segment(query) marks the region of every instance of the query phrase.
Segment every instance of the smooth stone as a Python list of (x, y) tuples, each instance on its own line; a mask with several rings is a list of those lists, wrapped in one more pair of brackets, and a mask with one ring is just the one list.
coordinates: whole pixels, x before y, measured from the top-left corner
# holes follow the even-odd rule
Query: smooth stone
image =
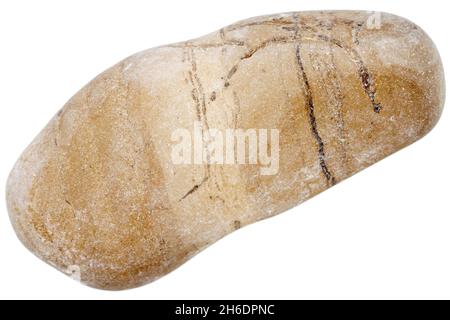
[[(10, 176), (7, 187), (7, 202), (12, 223), (19, 238), (34, 254), (68, 275), (78, 272), (82, 282), (93, 287), (116, 290), (139, 286), (165, 275), (205, 248), (238, 228), (285, 211), (417, 140), (431, 130), (439, 118), (444, 104), (444, 76), (440, 57), (432, 41), (418, 26), (395, 15), (352, 11), (288, 13), (254, 18), (236, 23), (199, 39), (151, 49), (135, 54), (102, 73), (76, 94), (52, 120), (20, 157)], [(178, 128), (192, 128), (195, 120), (210, 128), (279, 128), (279, 171), (273, 175), (262, 175), (258, 165), (175, 165), (171, 160), (171, 133)]]

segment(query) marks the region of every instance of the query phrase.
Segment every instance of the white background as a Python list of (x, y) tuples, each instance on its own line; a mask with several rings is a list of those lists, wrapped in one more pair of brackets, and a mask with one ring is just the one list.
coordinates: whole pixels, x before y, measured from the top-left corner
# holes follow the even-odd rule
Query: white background
[(450, 52), (447, 1), (318, 1), (269, 0), (183, 1), (111, 1), (31, 1), (16, 0), (0, 2), (0, 122), (1, 155), (0, 170), (0, 298), (168, 299), (239, 298), (249, 299), (306, 298), (450, 298), (450, 239), (449, 170), (450, 156), (448, 139), (450, 131), (449, 110), (445, 110), (439, 124), (425, 138), (301, 205), (274, 218), (243, 228), (215, 244), (161, 280), (137, 289), (117, 292), (100, 291), (80, 285), (33, 256), (16, 238), (9, 221), (4, 200), (6, 178), (18, 156), (61, 106), (86, 83), (100, 72), (132, 53), (151, 47), (197, 37), (239, 20), (264, 14), (317, 9), (355, 9), (385, 11), (407, 17), (422, 27), (436, 43), (445, 65), (449, 62)]

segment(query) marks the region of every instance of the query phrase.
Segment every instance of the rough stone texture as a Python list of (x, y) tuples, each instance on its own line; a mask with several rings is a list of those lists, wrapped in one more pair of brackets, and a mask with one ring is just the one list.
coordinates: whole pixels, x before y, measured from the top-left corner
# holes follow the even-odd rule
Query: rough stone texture
[[(124, 289), (148, 283), (169, 272), (206, 247), (237, 228), (277, 214), (293, 207), (351, 175), (424, 136), (439, 119), (444, 100), (444, 80), (440, 58), (432, 42), (422, 30), (406, 19), (381, 13), (380, 28), (368, 28), (366, 22), (372, 13), (344, 11), (291, 13), (260, 17), (239, 22), (196, 40), (150, 49), (129, 57), (98, 76), (71, 99), (22, 155), (12, 172), (7, 185), (7, 202), (12, 223), (20, 239), (34, 254), (65, 273), (79, 267), (82, 282), (90, 286), (107, 289)], [(171, 161), (171, 132), (178, 127), (190, 128), (197, 119), (210, 128), (280, 128), (280, 167), (278, 175), (261, 176), (257, 166), (173, 165)]]

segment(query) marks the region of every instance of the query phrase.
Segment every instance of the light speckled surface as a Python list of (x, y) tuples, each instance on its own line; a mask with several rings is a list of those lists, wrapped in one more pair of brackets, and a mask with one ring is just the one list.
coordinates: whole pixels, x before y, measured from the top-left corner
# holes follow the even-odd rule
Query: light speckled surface
[[(237, 228), (282, 212), (293, 207), (351, 175), (409, 144), (426, 134), (438, 120), (444, 101), (444, 82), (441, 61), (433, 44), (423, 31), (407, 20), (381, 13), (379, 28), (368, 28), (369, 12), (347, 12), (290, 13), (254, 18), (236, 23), (199, 39), (151, 49), (131, 56), (100, 75), (75, 95), (53, 119), (19, 159), (8, 180), (7, 199), (11, 220), (21, 241), (39, 257), (66, 273), (79, 266), (81, 281), (91, 286), (107, 289), (121, 289), (142, 285), (166, 274), (206, 247)], [(261, 176), (257, 165), (174, 165), (171, 161), (171, 133), (179, 127), (191, 128), (195, 120), (211, 128), (276, 128), (280, 130), (280, 165), (278, 175)]]

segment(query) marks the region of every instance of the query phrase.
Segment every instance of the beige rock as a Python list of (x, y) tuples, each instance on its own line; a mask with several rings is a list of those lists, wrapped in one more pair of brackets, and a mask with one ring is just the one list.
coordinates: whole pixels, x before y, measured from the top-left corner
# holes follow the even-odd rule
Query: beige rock
[[(82, 282), (90, 286), (106, 289), (121, 289), (139, 286), (163, 276), (209, 245), (238, 228), (285, 211), (422, 137), (435, 125), (441, 113), (444, 101), (444, 78), (440, 58), (432, 42), (422, 30), (407, 20), (389, 14), (343, 11), (290, 13), (254, 18), (236, 23), (199, 39), (151, 49), (131, 56), (104, 72), (77, 93), (51, 121), (19, 159), (10, 176), (7, 188), (7, 201), (11, 220), (19, 238), (35, 254), (64, 273), (78, 272)], [(191, 131), (197, 120), (202, 126), (202, 132), (212, 129), (279, 129), (279, 168), (275, 175), (262, 175), (260, 164), (175, 164), (172, 155), (175, 141), (170, 140), (175, 129), (185, 128)]]

